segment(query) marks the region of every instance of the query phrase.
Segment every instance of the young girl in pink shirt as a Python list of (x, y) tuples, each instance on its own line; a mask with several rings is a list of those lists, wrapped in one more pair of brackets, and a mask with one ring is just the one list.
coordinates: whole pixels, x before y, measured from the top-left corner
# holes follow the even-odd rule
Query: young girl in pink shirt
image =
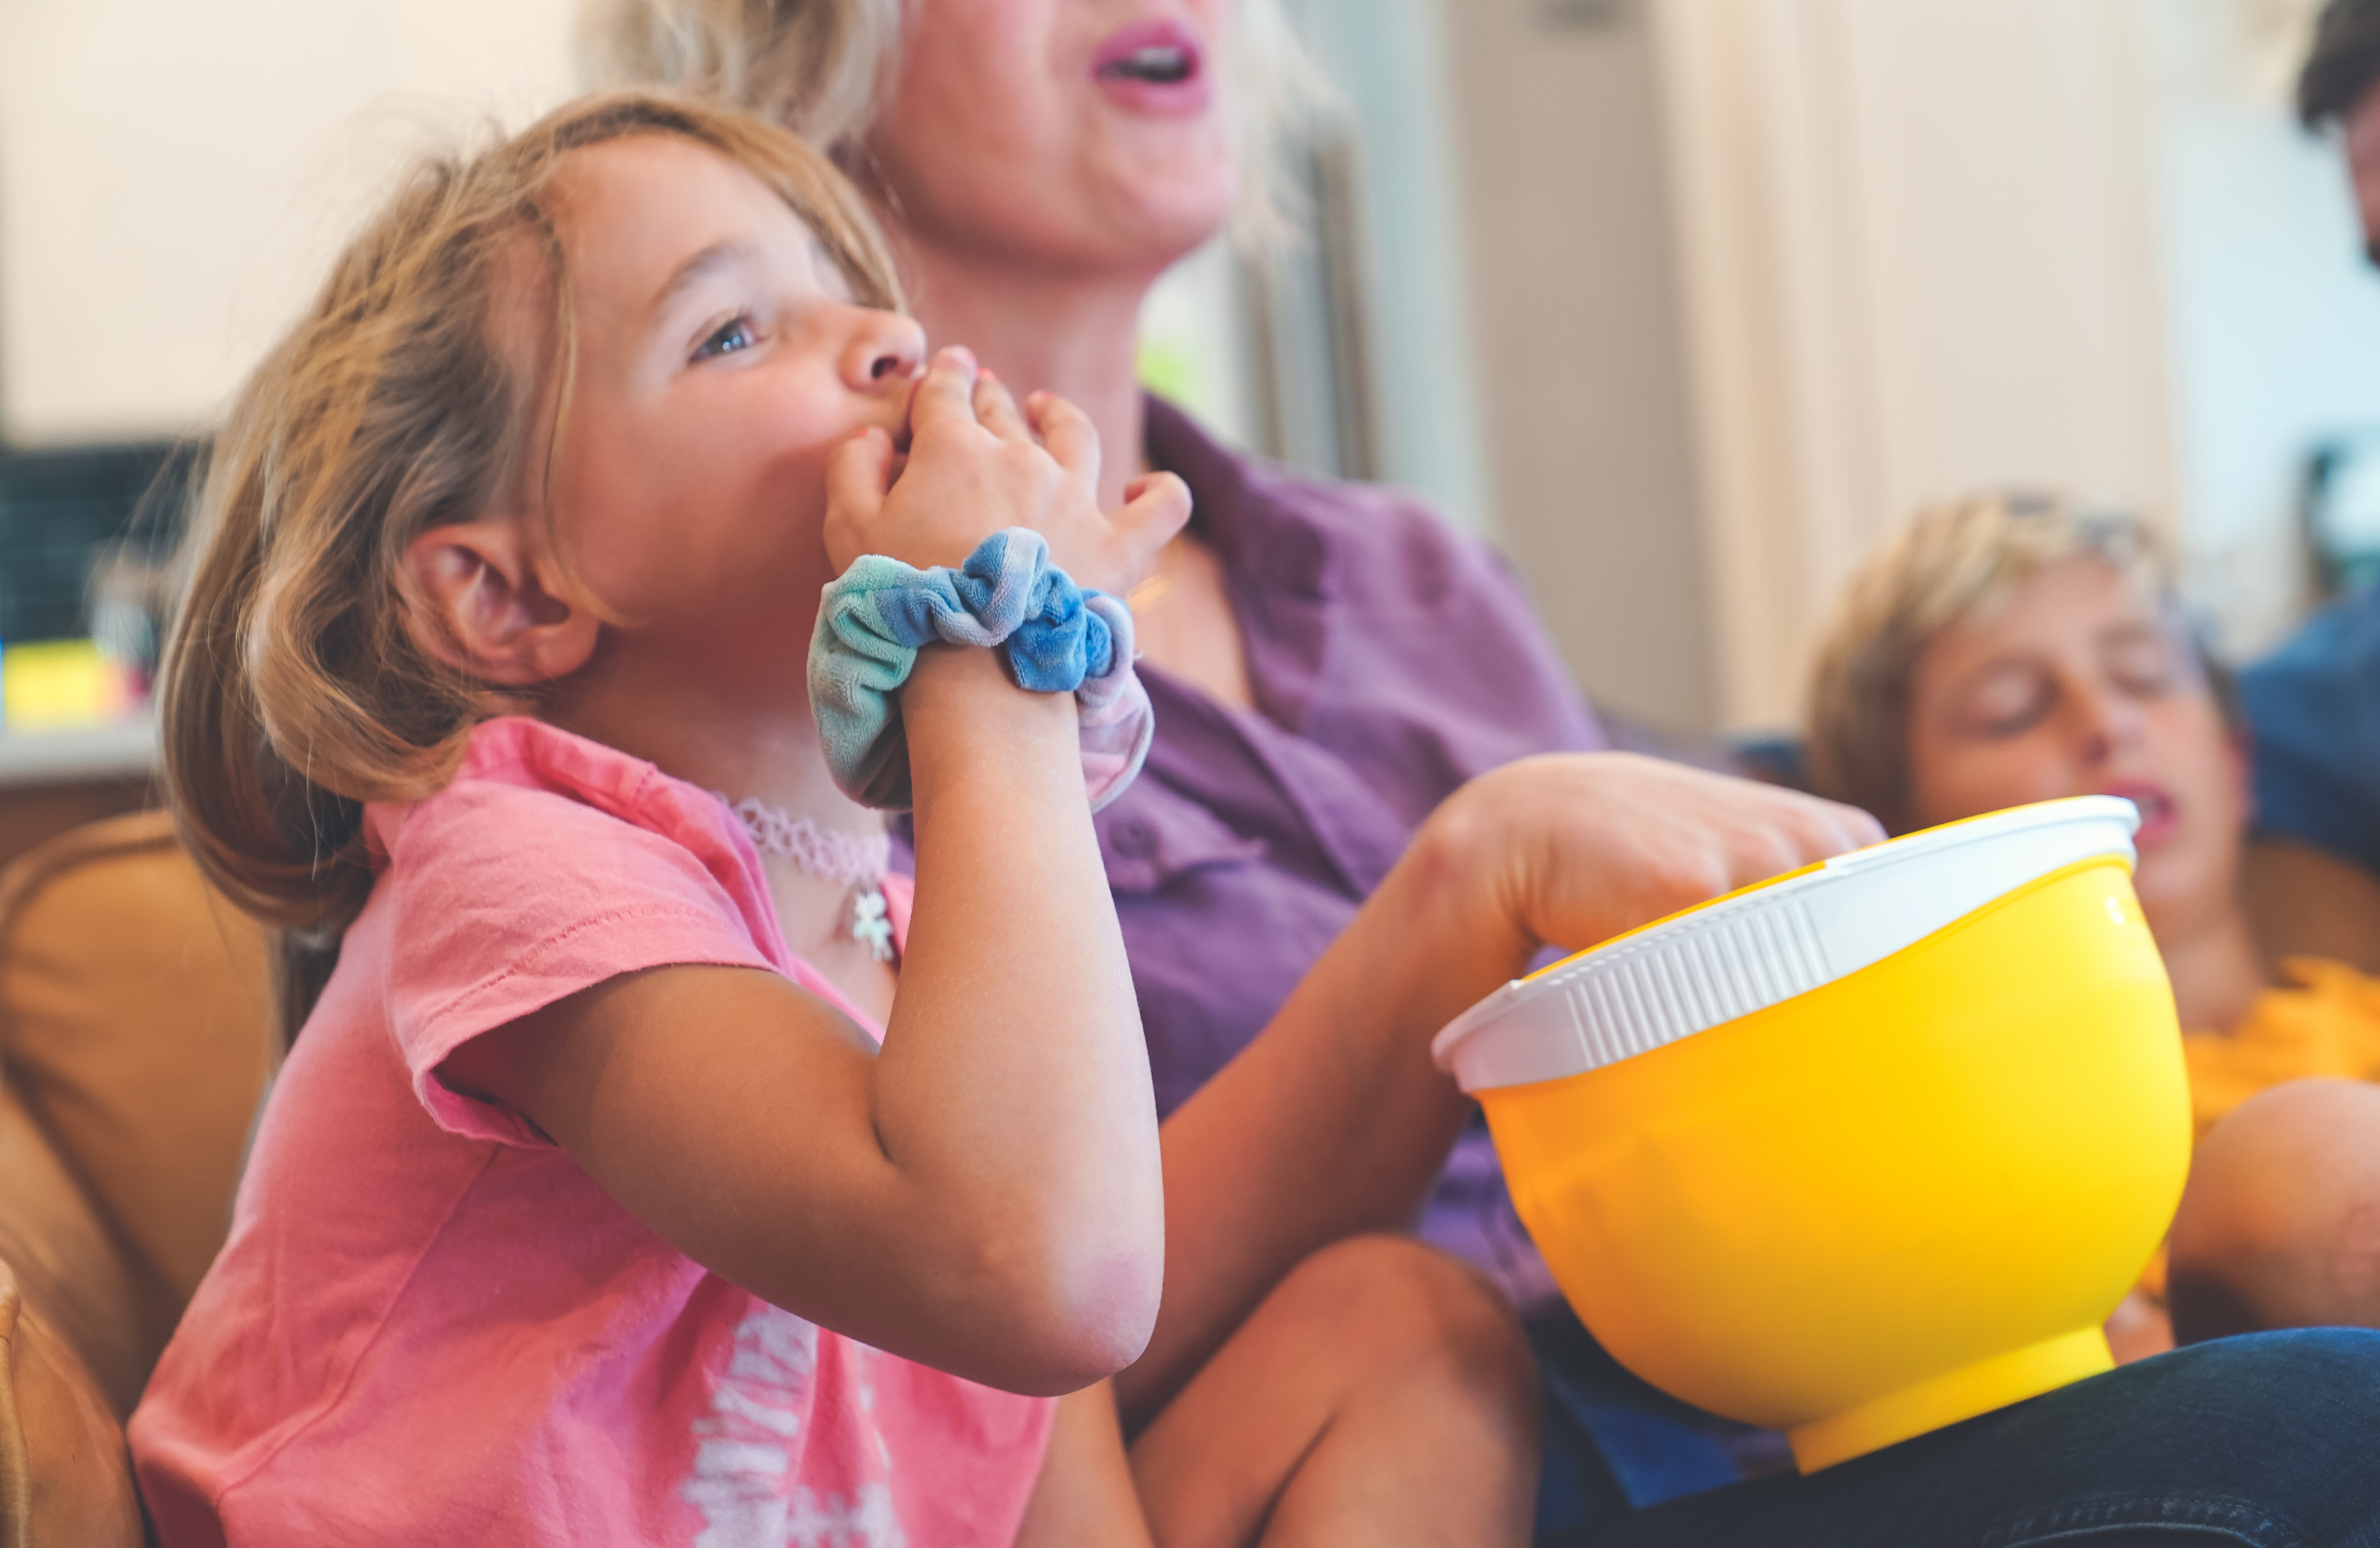
[[(425, 164), (346, 253), (315, 307), (252, 378), (218, 442), (164, 693), (170, 782), (191, 849), (238, 901), (338, 953), (261, 1124), (229, 1242), (190, 1308), (130, 1429), (144, 1498), (166, 1543), (1002, 1544), (1075, 1534), (1192, 1542), (1344, 1533), (1396, 1508), (1415, 1539), (1519, 1541), (1534, 1474), (1534, 1393), (1513, 1324), (1479, 1282), (1406, 1242), (1359, 1240), (1313, 1258), (1265, 1301), (1222, 1307), (1187, 1340), (1230, 1384), (1167, 1409), (1126, 1455), (1105, 1379), (1141, 1355), (1160, 1308), (1165, 1224), (1150, 1076), (1088, 810), (1134, 767), (1147, 710), (1131, 680), (1129, 615), (1041, 575), (1031, 529), (1072, 581), (1120, 595), (1188, 513), (1177, 479), (1141, 478), (1111, 516), (1097, 508), (1097, 437), (1078, 411), (1045, 395), (1020, 405), (960, 350), (927, 361), (872, 225), (834, 169), (776, 130), (710, 108), (630, 95), (577, 103), (480, 157)], [(940, 596), (947, 638), (980, 635), (1020, 575), (1078, 661), (1079, 692), (1026, 691), (1032, 653), (951, 645), (901, 654), (883, 631), (929, 578), (889, 562), (958, 567), (1005, 529), (1010, 567)], [(881, 819), (845, 792), (864, 786), (915, 804), (916, 883), (885, 875)]]

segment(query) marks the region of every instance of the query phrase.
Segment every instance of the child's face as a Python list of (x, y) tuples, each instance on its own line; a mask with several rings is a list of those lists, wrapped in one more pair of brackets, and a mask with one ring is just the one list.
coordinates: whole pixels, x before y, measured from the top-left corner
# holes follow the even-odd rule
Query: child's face
[[(556, 524), (577, 577), (619, 621), (614, 636), (726, 671), (756, 651), (800, 661), (820, 587), (833, 576), (821, 541), (827, 456), (862, 426), (899, 430), (925, 341), (910, 319), (853, 305), (844, 278), (815, 236), (782, 200), (742, 165), (694, 140), (657, 134), (624, 138), (572, 151), (557, 173), (552, 212), (570, 280), (578, 352), (567, 417), (552, 469)], [(525, 471), (533, 479), (542, 470), (542, 447)]]
[(2034, 801), (2099, 792), (2132, 799), (2142, 811), (2136, 886), (2152, 928), (2180, 927), (2204, 909), (2229, 906), (2246, 808), (2242, 761), (2190, 647), (2176, 627), (2102, 562), (2085, 557), (2064, 562), (2014, 586), (1981, 615), (1942, 631), (1924, 648), (1912, 677), (1909, 727), (1912, 826), (1928, 826)]

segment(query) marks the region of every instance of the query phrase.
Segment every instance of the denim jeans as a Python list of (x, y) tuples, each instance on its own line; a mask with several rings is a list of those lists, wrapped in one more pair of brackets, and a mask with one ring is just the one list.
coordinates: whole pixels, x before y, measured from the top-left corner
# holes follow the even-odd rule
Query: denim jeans
[(1539, 1538), (1561, 1548), (2024, 1548), (2051, 1543), (2084, 1548), (2246, 1544), (2260, 1548), (2380, 1548), (2380, 1331), (2318, 1329), (2254, 1335), (2203, 1344), (2132, 1365), (1806, 1477), (1786, 1473), (1741, 1481), (1644, 1508), (1595, 1516)]
[(1540, 1544), (1571, 1541), (1565, 1534), (1587, 1521), (1792, 1468), (1783, 1436), (1724, 1421), (1662, 1393), (1629, 1372), (1605, 1351), (1565, 1304), (1556, 1303), (1524, 1319), (1536, 1358), (1546, 1409), (1543, 1465), (1536, 1532)]

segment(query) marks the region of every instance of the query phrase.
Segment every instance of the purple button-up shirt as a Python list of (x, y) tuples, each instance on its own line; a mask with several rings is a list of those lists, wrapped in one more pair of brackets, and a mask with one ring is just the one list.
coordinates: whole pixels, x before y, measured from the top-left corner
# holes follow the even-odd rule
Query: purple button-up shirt
[[(1425, 816), (1465, 780), (1530, 753), (1602, 748), (1607, 741), (1502, 562), (1409, 497), (1366, 486), (1313, 481), (1227, 452), (1169, 405), (1149, 401), (1147, 435), (1148, 461), (1184, 478), (1195, 497), (1194, 526), (1220, 556), (1243, 639), (1256, 709), (1239, 710), (1144, 662), (1141, 670), (1158, 715), (1155, 745), (1137, 782), (1094, 818), (1133, 971), (1161, 1114), (1172, 1110), (1254, 1039), (1401, 854)], [(1424, 1234), (1481, 1264), (1524, 1303), (1549, 1293), (1549, 1281), (1512, 1218), (1485, 1131), (1475, 1125), (1459, 1146), (1424, 1219)]]

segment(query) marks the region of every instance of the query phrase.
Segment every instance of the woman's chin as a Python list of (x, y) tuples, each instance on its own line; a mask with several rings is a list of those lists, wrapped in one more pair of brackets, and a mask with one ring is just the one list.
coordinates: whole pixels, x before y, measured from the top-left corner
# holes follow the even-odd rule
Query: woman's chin
[(1198, 199), (1160, 197), (1117, 200), (1083, 232), (1081, 246), (1098, 250), (1066, 253), (1069, 267), (1103, 269), (1113, 272), (1153, 275), (1201, 248), (1223, 231), (1232, 212), (1229, 200), (1219, 205)]
[(1152, 252), (1186, 253), (1220, 233), (1232, 215), (1236, 202), (1236, 179), (1195, 167), (1173, 178), (1158, 172), (1141, 172), (1128, 180), (1117, 179), (1112, 185), (1107, 230), (1125, 235), (1132, 246)]

